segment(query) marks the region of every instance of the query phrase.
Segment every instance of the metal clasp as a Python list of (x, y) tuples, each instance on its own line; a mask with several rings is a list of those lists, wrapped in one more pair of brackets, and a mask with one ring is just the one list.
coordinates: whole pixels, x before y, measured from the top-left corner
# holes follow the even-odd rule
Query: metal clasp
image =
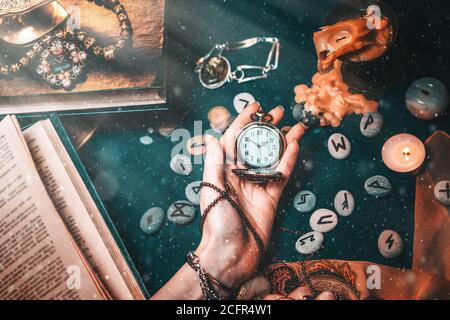
[(272, 122), (273, 118), (271, 115), (266, 113), (262, 108), (263, 107), (259, 107), (259, 109), (254, 113), (250, 115), (251, 120), (257, 122), (268, 122), (268, 123)]
[[(246, 65), (242, 65), (237, 67), (235, 71), (232, 72), (231, 77), (232, 80), (236, 80), (238, 83), (242, 83), (254, 80), (260, 79), (267, 78), (268, 74), (267, 75), (268, 71), (267, 67), (254, 66)], [(248, 76), (247, 78), (245, 71), (246, 70), (254, 70), (261, 71), (261, 75)]]

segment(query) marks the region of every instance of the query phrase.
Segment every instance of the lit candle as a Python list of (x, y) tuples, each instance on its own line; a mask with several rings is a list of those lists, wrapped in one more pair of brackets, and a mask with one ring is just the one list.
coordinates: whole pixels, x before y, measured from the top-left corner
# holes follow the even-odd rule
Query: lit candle
[(397, 134), (386, 141), (382, 149), (382, 157), (383, 161), (387, 167), (394, 171), (402, 173), (411, 172), (419, 168), (425, 160), (426, 154), (424, 145), (420, 139), (412, 135), (403, 133), (405, 134)]

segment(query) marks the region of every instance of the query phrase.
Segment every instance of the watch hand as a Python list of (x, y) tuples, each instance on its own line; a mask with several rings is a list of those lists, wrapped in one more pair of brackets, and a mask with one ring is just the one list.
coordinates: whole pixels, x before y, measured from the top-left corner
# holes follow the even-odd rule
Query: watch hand
[(250, 143), (251, 142), (259, 148), (261, 147), (260, 144), (257, 143), (250, 139)]
[(260, 139), (260, 135), (256, 136), (258, 137), (258, 148), (261, 149), (261, 145), (262, 146), (260, 142), (261, 138)]
[(261, 147), (264, 146), (270, 142), (268, 140), (264, 142), (261, 144)]

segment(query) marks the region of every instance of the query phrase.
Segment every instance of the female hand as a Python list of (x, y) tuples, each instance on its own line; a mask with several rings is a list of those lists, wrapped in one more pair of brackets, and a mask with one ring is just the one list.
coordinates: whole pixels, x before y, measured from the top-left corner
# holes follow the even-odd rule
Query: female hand
[[(240, 178), (233, 174), (232, 169), (242, 166), (234, 164), (235, 154), (234, 146), (236, 136), (241, 128), (251, 122), (250, 116), (259, 109), (259, 103), (253, 103), (245, 108), (243, 112), (235, 119), (220, 141), (211, 136), (206, 136), (206, 154), (203, 181), (210, 183), (224, 190), (227, 184), (231, 190), (230, 194), (240, 207), (267, 248), (271, 234), (277, 206), (283, 190), (289, 178), (296, 163), (299, 147), (298, 143), (304, 133), (303, 125), (298, 124), (291, 128), (285, 136), (287, 145), (285, 152), (276, 170), (283, 174), (282, 180), (260, 184), (256, 184), (244, 179)], [(231, 288), (238, 286), (256, 271), (260, 262), (261, 254), (257, 243), (252, 235), (244, 225), (239, 215), (229, 202), (224, 199), (212, 208), (205, 220), (201, 242), (196, 252), (205, 270)], [(207, 187), (203, 187), (200, 196), (200, 208), (202, 213), (211, 202), (219, 196), (217, 192)], [(283, 107), (278, 107), (268, 112), (273, 118), (272, 124), (277, 125), (284, 115)]]
[[(246, 107), (230, 126), (220, 141), (210, 136), (205, 137), (207, 151), (204, 168), (204, 182), (210, 183), (224, 190), (227, 184), (231, 190), (231, 197), (236, 201), (259, 236), (267, 249), (270, 238), (278, 202), (295, 165), (299, 149), (298, 142), (305, 132), (300, 124), (293, 126), (286, 135), (287, 148), (277, 169), (283, 175), (281, 180), (260, 185), (239, 178), (232, 173), (232, 169), (237, 167), (234, 163), (234, 144), (236, 136), (240, 129), (251, 121), (250, 117), (260, 106), (255, 103)], [(236, 210), (225, 200), (221, 200), (211, 210), (205, 220), (201, 242), (195, 253), (204, 271), (219, 280), (223, 284), (230, 288), (236, 288), (256, 271), (260, 261), (261, 254), (258, 245), (253, 236), (246, 228)], [(202, 292), (198, 275), (188, 264), (184, 264), (176, 274), (154, 295), (151, 299), (200, 299), (205, 298)], [(201, 189), (200, 202), (201, 213), (220, 195), (212, 189), (205, 187)], [(269, 112), (273, 119), (272, 123), (276, 126), (282, 118), (284, 113), (283, 108), (278, 107)], [(227, 298), (226, 292), (219, 292)]]

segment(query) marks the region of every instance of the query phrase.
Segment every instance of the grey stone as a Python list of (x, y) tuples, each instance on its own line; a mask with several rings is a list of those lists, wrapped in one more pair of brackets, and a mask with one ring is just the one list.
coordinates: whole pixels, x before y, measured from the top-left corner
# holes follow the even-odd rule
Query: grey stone
[(324, 240), (324, 236), (321, 232), (312, 231), (301, 236), (296, 242), (295, 247), (297, 251), (301, 254), (307, 255), (315, 252), (319, 250), (322, 246)]
[(389, 194), (391, 190), (391, 184), (387, 178), (383, 176), (379, 175), (378, 175), (368, 178), (365, 182), (365, 183), (364, 187), (367, 193), (372, 196), (377, 197), (383, 197)]
[(450, 206), (450, 181), (448, 180), (444, 180), (437, 183), (436, 184), (434, 190), (434, 194), (437, 200), (446, 206)]
[(378, 241), (378, 248), (381, 255), (388, 259), (392, 259), (398, 257), (402, 253), (403, 249), (403, 240), (397, 232), (390, 230), (384, 230), (380, 235)]
[(330, 231), (334, 229), (337, 225), (338, 223), (338, 219), (337, 215), (333, 211), (326, 209), (317, 209), (311, 216), (309, 222), (312, 229), (313, 230), (321, 233), (325, 233)]
[(185, 191), (186, 198), (192, 203), (195, 205), (199, 205), (200, 203), (200, 193), (201, 189), (200, 184), (202, 181), (194, 181), (186, 186)]
[(255, 98), (249, 93), (244, 92), (237, 95), (236, 95), (233, 101), (234, 106), (237, 112), (237, 113), (241, 113), (248, 105), (253, 103), (254, 101), (255, 103)]
[(296, 121), (300, 121), (302, 120), (304, 116), (305, 108), (303, 104), (297, 104), (293, 107), (292, 111), (293, 117)]
[(193, 204), (187, 201), (175, 201), (169, 208), (167, 212), (167, 216), (168, 220), (176, 224), (181, 225), (185, 225), (190, 223), (194, 220), (195, 216), (196, 210)]
[(163, 210), (164, 209), (162, 209), (158, 207), (153, 207), (145, 212), (141, 218), (140, 221), (140, 227), (143, 232), (147, 234), (153, 234), (157, 232), (162, 226), (164, 219), (165, 214)]
[(306, 110), (305, 104), (304, 103), (300, 103), (295, 105), (292, 110), (292, 113), (295, 120), (303, 124), (305, 127), (314, 129), (320, 127), (320, 117), (315, 116), (311, 111)]
[(334, 201), (334, 206), (338, 214), (342, 216), (347, 216), (351, 215), (354, 210), (355, 206), (355, 203), (353, 195), (348, 191), (344, 190), (340, 190), (336, 195)]
[(381, 114), (375, 112), (373, 113), (369, 113), (363, 116), (360, 123), (360, 130), (362, 134), (366, 137), (370, 138), (374, 137), (379, 134), (382, 128), (383, 124), (383, 118)]
[(170, 168), (176, 173), (182, 175), (188, 175), (192, 172), (193, 168), (191, 158), (183, 154), (176, 154), (171, 160), (170, 164)]
[(313, 210), (316, 204), (316, 197), (312, 192), (307, 190), (303, 190), (298, 193), (297, 194), (294, 198), (294, 206), (299, 212), (304, 213), (309, 212)]
[(345, 159), (346, 158), (350, 155), (351, 151), (351, 144), (347, 137), (342, 134), (338, 133), (334, 133), (329, 137), (328, 142), (328, 150), (331, 156), (336, 159), (341, 160)]
[(153, 143), (154, 142), (152, 138), (149, 136), (144, 136), (140, 138), (140, 142), (145, 145), (149, 145)]

